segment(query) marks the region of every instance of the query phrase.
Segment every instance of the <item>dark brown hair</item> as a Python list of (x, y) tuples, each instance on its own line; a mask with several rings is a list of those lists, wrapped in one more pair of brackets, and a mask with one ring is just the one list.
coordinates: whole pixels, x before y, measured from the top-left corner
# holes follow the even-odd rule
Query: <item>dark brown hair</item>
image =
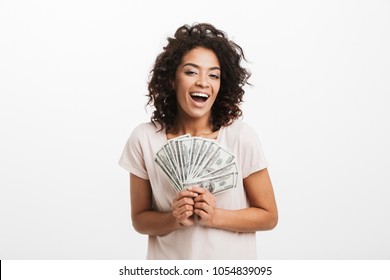
[(163, 52), (157, 56), (154, 67), (150, 73), (150, 79), (148, 84), (149, 98), (147, 105), (153, 105), (155, 109), (151, 117), (151, 122), (157, 122), (168, 131), (174, 126), (177, 115), (177, 106), (176, 95), (172, 85), (175, 78), (176, 69), (181, 62), (183, 56), (196, 47), (202, 47), (212, 50), (216, 55), (219, 61), (221, 68), (221, 83), (219, 92), (211, 110), (212, 111), (211, 124), (214, 131), (218, 130), (222, 126), (228, 125), (234, 120), (241, 116), (242, 112), (239, 106), (242, 102), (244, 91), (243, 86), (250, 83), (246, 82), (250, 76), (250, 71), (240, 66), (241, 60), (245, 58), (242, 48), (234, 42), (228, 39), (227, 35), (222, 31), (217, 29), (211, 24), (201, 23), (203, 24), (185, 25), (177, 29), (173, 38), (168, 37), (168, 44), (163, 48)]

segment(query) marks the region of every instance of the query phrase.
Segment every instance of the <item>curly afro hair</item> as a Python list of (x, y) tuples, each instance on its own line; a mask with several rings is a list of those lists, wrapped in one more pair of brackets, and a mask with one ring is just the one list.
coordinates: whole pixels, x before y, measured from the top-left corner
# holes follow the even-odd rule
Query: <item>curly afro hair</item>
[(219, 130), (221, 126), (229, 125), (234, 120), (241, 116), (242, 112), (239, 106), (243, 102), (244, 85), (249, 84), (247, 80), (251, 75), (249, 71), (240, 65), (241, 61), (245, 58), (242, 48), (234, 42), (228, 39), (227, 35), (223, 31), (216, 29), (213, 25), (205, 23), (190, 25), (181, 26), (175, 33), (173, 38), (168, 37), (168, 44), (163, 48), (163, 52), (157, 56), (154, 66), (150, 73), (150, 78), (148, 84), (148, 100), (147, 105), (154, 106), (155, 109), (151, 117), (152, 123), (157, 122), (168, 131), (174, 127), (177, 115), (177, 104), (175, 91), (172, 85), (175, 78), (176, 69), (180, 65), (182, 57), (194, 48), (201, 47), (212, 50), (216, 55), (220, 63), (221, 69), (221, 80), (220, 89), (216, 99), (212, 107), (212, 111), (210, 123), (213, 131)]

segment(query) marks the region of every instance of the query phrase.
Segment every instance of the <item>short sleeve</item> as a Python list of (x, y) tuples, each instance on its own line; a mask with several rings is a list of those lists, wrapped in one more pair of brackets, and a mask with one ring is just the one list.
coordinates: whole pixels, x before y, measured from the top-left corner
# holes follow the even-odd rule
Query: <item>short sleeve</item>
[(141, 127), (135, 128), (125, 144), (123, 151), (118, 163), (121, 167), (133, 174), (143, 179), (148, 180), (149, 178), (148, 173), (146, 169), (143, 150), (142, 143), (144, 143), (143, 138), (145, 138), (145, 133)]
[(268, 167), (268, 164), (264, 155), (262, 145), (257, 133), (252, 127), (247, 124), (245, 124), (242, 128), (240, 132), (240, 152), (242, 171), (242, 175), (244, 179), (253, 173), (261, 170)]

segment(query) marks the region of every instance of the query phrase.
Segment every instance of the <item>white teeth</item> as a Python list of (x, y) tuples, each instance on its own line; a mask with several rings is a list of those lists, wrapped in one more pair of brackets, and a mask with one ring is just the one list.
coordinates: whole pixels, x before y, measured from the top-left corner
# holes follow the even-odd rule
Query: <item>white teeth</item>
[(208, 95), (204, 93), (195, 92), (190, 94), (192, 95), (190, 96), (196, 96), (206, 98), (210, 97)]

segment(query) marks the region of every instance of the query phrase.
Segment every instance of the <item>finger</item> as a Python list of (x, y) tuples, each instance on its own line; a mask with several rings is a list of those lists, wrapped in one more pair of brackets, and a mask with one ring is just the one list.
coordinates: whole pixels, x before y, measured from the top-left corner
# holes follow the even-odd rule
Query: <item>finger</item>
[(192, 186), (186, 189), (188, 190), (195, 193), (199, 194), (203, 194), (209, 192), (207, 189), (197, 186)]
[(213, 209), (210, 205), (205, 202), (197, 202), (199, 203), (195, 203), (194, 208), (194, 210), (201, 210), (207, 213), (212, 213)]
[(187, 211), (193, 211), (194, 208), (193, 205), (185, 204), (180, 206), (180, 207), (175, 204), (172, 207), (172, 211), (174, 212), (176, 216), (178, 216)]
[(194, 212), (192, 211), (186, 211), (184, 212), (178, 216), (176, 217), (175, 217), (177, 222), (182, 223), (184, 222), (194, 214)]
[(200, 195), (193, 199), (195, 203), (204, 201), (210, 205), (215, 206), (216, 202), (215, 196), (210, 193), (208, 193)]
[(209, 200), (207, 196), (202, 194), (203, 195), (199, 195), (193, 199), (195, 202), (199, 202)]
[(188, 219), (183, 220), (185, 221), (179, 222), (178, 222), (181, 226), (185, 227), (189, 227), (193, 225), (194, 223), (194, 221), (190, 219), (186, 218)]
[(198, 193), (190, 191), (191, 190), (184, 190), (180, 192), (176, 195), (175, 200), (179, 200), (184, 197), (197, 197), (198, 195)]
[(193, 215), (193, 211), (192, 210), (190, 211), (186, 211), (182, 213), (179, 217), (181, 220), (184, 220), (192, 216)]
[(187, 204), (190, 205), (194, 205), (195, 202), (194, 202), (193, 198), (185, 197), (184, 197), (179, 200), (177, 200), (173, 202), (173, 206), (177, 208), (182, 207), (182, 206)]
[(199, 209), (195, 209), (194, 212), (194, 213), (200, 217), (200, 219), (205, 221), (209, 219), (210, 216), (204, 211)]
[(185, 227), (189, 227), (193, 225), (194, 225), (194, 221), (193, 217), (190, 217), (195, 213), (191, 212), (193, 213), (185, 214), (181, 217), (182, 218), (176, 221), (180, 224), (180, 225)]

